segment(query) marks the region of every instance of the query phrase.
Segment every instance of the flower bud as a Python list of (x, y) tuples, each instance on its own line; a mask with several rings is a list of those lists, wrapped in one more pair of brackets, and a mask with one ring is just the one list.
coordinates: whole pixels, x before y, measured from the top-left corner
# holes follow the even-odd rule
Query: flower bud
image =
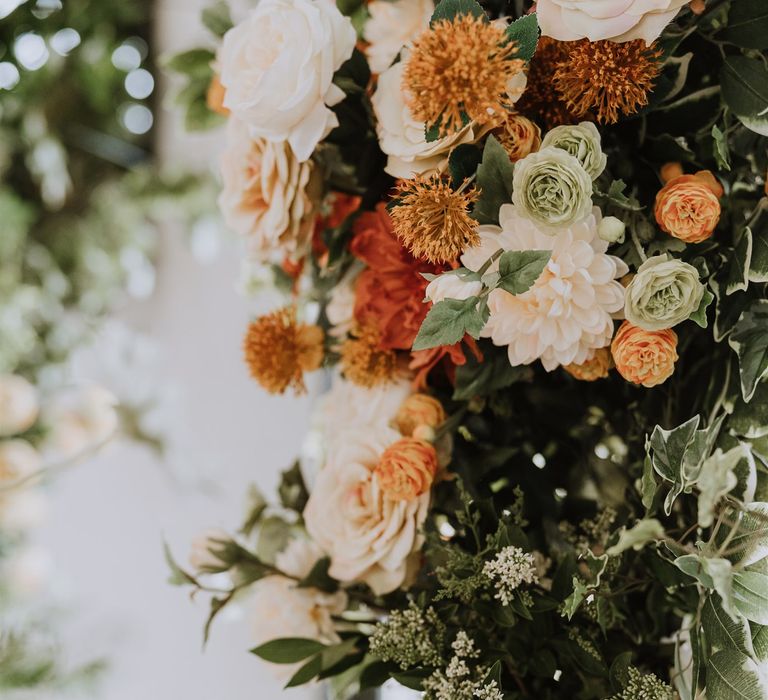
[(602, 219), (598, 226), (598, 235), (601, 239), (610, 243), (620, 243), (624, 241), (626, 227), (623, 221), (614, 216), (607, 216)]

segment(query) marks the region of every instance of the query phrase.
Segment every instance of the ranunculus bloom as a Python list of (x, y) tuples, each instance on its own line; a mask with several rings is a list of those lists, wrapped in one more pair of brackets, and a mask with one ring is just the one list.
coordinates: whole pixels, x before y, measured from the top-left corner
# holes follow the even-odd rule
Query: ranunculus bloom
[(405, 500), (410, 501), (429, 491), (438, 468), (437, 455), (434, 445), (422, 440), (406, 437), (392, 444), (383, 452), (375, 469), (375, 475), (386, 498), (397, 501)]
[(721, 211), (719, 199), (723, 193), (722, 187), (710, 172), (702, 171), (692, 175), (682, 175), (669, 180), (657, 194), (654, 211), (656, 220), (663, 231), (688, 243), (699, 243), (710, 237), (718, 223)]
[(9, 374), (1, 374), (0, 379), (0, 437), (9, 436), (22, 433), (31, 427), (37, 419), (39, 412), (39, 406), (36, 389), (29, 381), (19, 375)]
[(592, 357), (581, 364), (572, 364), (566, 365), (562, 368), (575, 378), (582, 381), (595, 381), (599, 379), (607, 377), (613, 364), (609, 346), (597, 349)]
[[(521, 214), (514, 205), (502, 205), (499, 214), (501, 227), (480, 226), (481, 245), (463, 254), (461, 261), (468, 269), (477, 270), (499, 249), (506, 251), (551, 250), (551, 257), (542, 273), (530, 289), (522, 294), (513, 295), (500, 288), (492, 290), (488, 298), (490, 316), (481, 336), (490, 337), (496, 346), (507, 346), (510, 363), (514, 366), (528, 364), (540, 359), (545, 369), (551, 371), (560, 365), (581, 364), (593, 356), (595, 350), (609, 344), (613, 333), (613, 315), (621, 310), (624, 304), (624, 290), (617, 280), (628, 271), (622, 260), (607, 253), (608, 244), (596, 235), (600, 213), (598, 208), (577, 224), (557, 230), (556, 235), (545, 232)], [(498, 262), (489, 267), (489, 272), (498, 271)]]
[(297, 159), (302, 162), (309, 158), (317, 145), (339, 122), (330, 108), (345, 98), (343, 91), (332, 83), (334, 73), (352, 54), (357, 38), (350, 19), (341, 14), (332, 0), (261, 0), (245, 20), (226, 32), (218, 57), (221, 70), (220, 78), (226, 92), (223, 104), (234, 116), (247, 124), (252, 135), (274, 142), (288, 141)]
[(538, 150), (541, 144), (541, 130), (536, 124), (526, 117), (515, 113), (510, 113), (502, 124), (492, 130), (493, 135), (497, 138), (508, 154), (511, 160), (515, 162)]
[(409, 350), (428, 311), (429, 305), (423, 303), (427, 282), (422, 273), (440, 273), (442, 268), (416, 259), (405, 250), (395, 236), (386, 207), (383, 203), (378, 205), (375, 211), (362, 213), (354, 224), (354, 237), (350, 246), (351, 252), (368, 266), (359, 276), (356, 285), (355, 319), (362, 325), (373, 325), (381, 332), (381, 348)]
[(541, 144), (541, 148), (554, 147), (564, 150), (577, 159), (593, 180), (597, 178), (605, 169), (607, 162), (607, 156), (602, 152), (601, 143), (601, 136), (594, 123), (583, 121), (576, 125), (561, 125), (550, 130), (544, 137)]
[(229, 122), (227, 147), (222, 156), (221, 167), (223, 186), (219, 199), (219, 205), (226, 223), (234, 231), (247, 238), (250, 252), (256, 260), (267, 260), (274, 254), (286, 255), (293, 260), (300, 258), (308, 249), (313, 231), (314, 213), (312, 190), (312, 163), (299, 163), (286, 143), (273, 143), (260, 138), (252, 139), (246, 126), (233, 117)]
[(389, 592), (403, 585), (410, 572), (423, 542), (423, 536), (418, 532), (428, 512), (430, 496), (429, 490), (411, 500), (393, 500), (387, 497), (375, 472), (386, 448), (398, 439), (398, 433), (391, 429), (361, 430), (347, 433), (331, 452), (317, 477), (304, 513), (308, 533), (330, 557), (329, 575), (343, 582), (359, 581), (368, 584), (377, 595)]
[(623, 321), (611, 345), (611, 350), (616, 367), (621, 376), (628, 381), (649, 388), (662, 383), (672, 375), (677, 357), (677, 334), (671, 329), (648, 331), (633, 325), (628, 321)]
[(415, 393), (408, 397), (400, 407), (395, 418), (395, 423), (398, 429), (404, 436), (411, 437), (418, 426), (427, 426), (431, 428), (436, 428), (444, 422), (446, 418), (445, 410), (439, 400), (432, 396), (422, 393)]
[(654, 41), (674, 18), (677, 13), (689, 0), (538, 0), (536, 7), (538, 20), (543, 35), (562, 41), (571, 41), (587, 38), (591, 41), (608, 40), (619, 42), (642, 39), (648, 44)]
[(471, 123), (454, 134), (430, 142), (426, 140), (424, 123), (414, 119), (410, 112), (402, 86), (402, 77), (404, 62), (400, 61), (380, 75), (376, 90), (371, 99), (377, 122), (377, 133), (381, 149), (388, 157), (386, 172), (396, 178), (410, 179), (418, 175), (444, 171), (447, 167), (450, 150), (458, 144), (473, 142), (476, 138), (474, 127)]
[(409, 44), (428, 25), (435, 6), (432, 0), (372, 0), (367, 6), (369, 17), (364, 26), (363, 35), (368, 44), (366, 52), (371, 70), (375, 73), (381, 73), (387, 70), (405, 45)]
[(626, 290), (625, 318), (633, 324), (647, 330), (659, 330), (672, 327), (682, 322), (698, 309), (705, 290), (695, 267), (680, 260), (669, 259), (667, 255), (659, 255), (647, 259), (639, 268)]
[(520, 213), (538, 224), (544, 232), (554, 235), (561, 229), (577, 223), (587, 217), (592, 209), (592, 179), (577, 158), (561, 148), (549, 147), (530, 154), (514, 165), (512, 201)]

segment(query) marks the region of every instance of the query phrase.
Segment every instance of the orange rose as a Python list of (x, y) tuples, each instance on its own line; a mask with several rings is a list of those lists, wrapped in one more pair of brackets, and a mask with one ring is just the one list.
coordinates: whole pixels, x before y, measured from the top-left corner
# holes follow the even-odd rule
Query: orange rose
[(572, 363), (564, 366), (564, 370), (570, 374), (575, 378), (582, 381), (594, 381), (608, 376), (610, 368), (614, 366), (609, 347), (605, 347), (597, 349), (592, 358), (581, 364), (576, 364)]
[(446, 420), (446, 413), (441, 403), (430, 395), (422, 393), (416, 393), (409, 396), (401, 406), (395, 418), (396, 427), (404, 436), (413, 437), (415, 429), (420, 426), (426, 426), (430, 428), (436, 428)]
[(648, 331), (633, 325), (628, 321), (624, 321), (612, 341), (611, 350), (616, 367), (621, 376), (628, 381), (649, 388), (662, 383), (671, 376), (674, 370), (674, 364), (678, 358), (676, 350), (677, 336), (673, 330), (667, 329)]
[(498, 139), (507, 152), (513, 162), (517, 161), (538, 150), (541, 144), (541, 129), (529, 119), (519, 114), (510, 114), (503, 123), (492, 132)]
[(693, 175), (681, 175), (668, 181), (657, 195), (654, 209), (655, 217), (662, 230), (677, 238), (689, 243), (699, 243), (710, 237), (719, 220), (721, 210), (719, 199), (723, 194), (723, 188), (709, 171), (701, 171)]
[(231, 113), (224, 105), (225, 89), (220, 80), (218, 74), (214, 74), (207, 91), (206, 102), (208, 109), (223, 116), (227, 116)]
[(382, 454), (374, 471), (384, 495), (390, 500), (412, 500), (425, 493), (430, 489), (438, 468), (436, 449), (428, 442), (406, 437), (390, 445)]

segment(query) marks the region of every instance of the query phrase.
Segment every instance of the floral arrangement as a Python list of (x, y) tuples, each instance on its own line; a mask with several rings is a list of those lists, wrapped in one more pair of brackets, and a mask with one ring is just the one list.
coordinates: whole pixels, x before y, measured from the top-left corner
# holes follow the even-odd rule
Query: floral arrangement
[(250, 258), (272, 268), (287, 290), (286, 305), (250, 323), (243, 352), (252, 377), (270, 392), (304, 391), (306, 373), (332, 367), (332, 388), (320, 401), (302, 460), (284, 474), (274, 505), (255, 493), (239, 534), (213, 531), (195, 541), (188, 571), (172, 561), (173, 581), (211, 595), (211, 618), (234, 601), (250, 608), (257, 656), (284, 671), (288, 687), (328, 678), (340, 697), (393, 679), (433, 700), (532, 698), (762, 699), (768, 695), (768, 203), (764, 184), (768, 162), (768, 34), (761, 0), (542, 0), (532, 3), (408, 0), (263, 0), (233, 23), (221, 3), (205, 16), (221, 41), (177, 58), (201, 102), (227, 122), (220, 205), (228, 224), (245, 237)]

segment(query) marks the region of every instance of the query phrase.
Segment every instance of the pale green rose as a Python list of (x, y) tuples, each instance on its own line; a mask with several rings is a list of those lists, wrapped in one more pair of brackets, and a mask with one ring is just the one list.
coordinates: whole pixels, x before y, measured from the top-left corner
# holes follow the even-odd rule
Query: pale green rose
[(543, 137), (541, 148), (554, 147), (559, 148), (576, 157), (593, 180), (597, 178), (606, 167), (607, 159), (601, 148), (601, 136), (594, 123), (585, 121), (575, 125), (564, 125), (553, 128)]
[(625, 299), (625, 317), (633, 324), (646, 330), (653, 331), (670, 328), (687, 319), (698, 309), (705, 291), (696, 268), (689, 264), (676, 259), (670, 259), (665, 254), (649, 258), (642, 264), (626, 290)]
[(539, 225), (543, 232), (555, 235), (559, 229), (566, 228), (586, 218), (592, 212), (592, 180), (576, 157), (559, 148), (549, 147), (529, 155), (517, 162), (514, 167), (512, 201), (521, 213)]

